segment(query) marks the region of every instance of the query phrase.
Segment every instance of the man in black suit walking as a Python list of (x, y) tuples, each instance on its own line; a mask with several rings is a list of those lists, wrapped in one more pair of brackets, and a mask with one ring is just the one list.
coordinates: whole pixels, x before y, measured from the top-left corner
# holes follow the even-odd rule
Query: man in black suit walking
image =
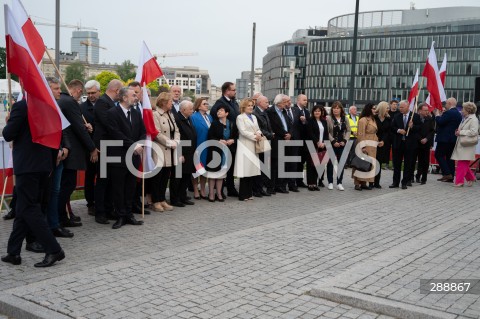
[(37, 241), (44, 246), (46, 254), (44, 260), (34, 265), (36, 267), (48, 267), (65, 258), (65, 254), (49, 228), (41, 207), (41, 202), (45, 192), (48, 188), (48, 178), (55, 166), (58, 151), (33, 142), (28, 121), (27, 106), (26, 100), (14, 104), (9, 118), (2, 133), (6, 141), (13, 141), (13, 148), (12, 152), (14, 169), (16, 177), (16, 190), (17, 196), (16, 215), (8, 243), (7, 254), (1, 258), (2, 261), (16, 265), (22, 264), (20, 255), (22, 244), (28, 232), (32, 232)]
[[(114, 204), (118, 217), (112, 228), (117, 230), (127, 223), (133, 225), (142, 225), (144, 221), (138, 221), (133, 217), (132, 206), (136, 181), (136, 176), (127, 168), (127, 161), (131, 161), (138, 170), (141, 161), (140, 156), (143, 151), (143, 146), (137, 142), (146, 138), (146, 130), (141, 115), (136, 110), (132, 109), (136, 98), (134, 90), (130, 88), (120, 88), (118, 96), (119, 102), (119, 106), (111, 108), (107, 111), (108, 123), (108, 133), (111, 140), (122, 141), (122, 146), (112, 146), (108, 148), (107, 153), (109, 157), (120, 157), (120, 162), (109, 163), (108, 168), (108, 175), (111, 180)], [(134, 154), (127, 158), (127, 152), (131, 146), (134, 148)]]
[[(105, 92), (98, 100), (95, 106), (94, 115), (95, 113), (95, 120), (94, 141), (97, 148), (101, 150), (101, 141), (109, 139), (108, 130), (108, 110), (115, 107), (115, 104), (118, 100), (118, 93), (123, 85), (121, 81), (115, 79), (110, 81)], [(94, 190), (95, 194), (95, 222), (102, 224), (109, 224), (107, 217), (113, 218), (113, 203), (111, 191), (111, 183), (110, 183), (107, 175), (102, 176), (100, 170), (102, 163), (102, 157), (96, 164), (96, 172), (97, 176), (96, 183)]]
[(278, 94), (274, 100), (274, 105), (265, 111), (269, 119), (274, 136), (272, 140), (271, 176), (272, 184), (274, 188), (266, 190), (271, 194), (275, 194), (276, 192), (283, 193), (290, 193), (286, 188), (286, 179), (280, 177), (279, 174), (278, 164), (279, 158), (279, 141), (289, 141), (292, 137), (290, 120), (289, 122), (285, 111), (286, 95), (282, 94)]
[(404, 168), (403, 177), (401, 181), (402, 189), (407, 189), (407, 186), (412, 186), (411, 181), (414, 169), (414, 158), (419, 139), (419, 133), (421, 125), (421, 121), (419, 115), (410, 111), (408, 101), (402, 100), (399, 104), (399, 113), (393, 118), (392, 125), (392, 133), (394, 134), (393, 145), (393, 163), (394, 167), (393, 182), (389, 187), (392, 188), (398, 188), (400, 183), (402, 160), (404, 163)]
[(417, 173), (415, 177), (417, 183), (424, 184), (426, 183), (429, 166), (430, 154), (430, 150), (433, 144), (433, 140), (435, 132), (435, 124), (434, 120), (431, 115), (427, 104), (423, 103), (419, 106), (418, 112), (420, 116), (421, 124), (419, 135), (419, 138), (417, 150), (416, 157), (418, 161)]
[[(240, 114), (240, 111), (238, 103), (236, 100), (236, 88), (234, 83), (230, 82), (226, 82), (221, 86), (222, 93), (222, 97), (216, 101), (210, 111), (210, 114), (214, 121), (218, 119), (217, 115), (218, 107), (221, 105), (227, 105), (230, 109), (228, 113), (228, 120), (235, 124), (237, 116)], [(228, 196), (238, 197), (238, 192), (235, 187), (234, 183), (234, 179), (235, 153), (232, 148), (232, 160), (231, 165), (227, 173), (226, 182), (225, 184), (228, 192)]]

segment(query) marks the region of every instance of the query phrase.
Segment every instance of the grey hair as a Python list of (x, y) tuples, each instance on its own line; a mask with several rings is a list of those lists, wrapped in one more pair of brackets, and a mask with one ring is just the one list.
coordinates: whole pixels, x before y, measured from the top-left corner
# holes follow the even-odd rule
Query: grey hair
[(282, 102), (285, 97), (285, 95), (283, 94), (277, 94), (274, 99), (273, 104), (276, 105), (277, 105)]
[(88, 81), (87, 81), (85, 85), (85, 89), (88, 90), (95, 87), (99, 92), (100, 90), (100, 83), (98, 81), (94, 80), (90, 80)]
[(407, 100), (401, 100), (399, 103), (399, 105), (403, 104), (403, 103), (407, 105), (408, 107), (409, 103)]
[(472, 114), (476, 113), (477, 108), (475, 104), (472, 102), (464, 102), (462, 106), (463, 106), (463, 108), (468, 114)]
[(134, 90), (130, 87), (122, 87), (119, 91), (118, 95), (118, 99), (119, 101), (123, 101), (123, 98), (127, 96), (129, 90)]
[(46, 79), (49, 85), (52, 84), (60, 84), (60, 82), (57, 78), (53, 77), (46, 77)]
[(193, 109), (193, 103), (190, 101), (185, 99), (181, 101), (179, 105), (179, 110), (181, 111), (186, 109), (191, 106)]

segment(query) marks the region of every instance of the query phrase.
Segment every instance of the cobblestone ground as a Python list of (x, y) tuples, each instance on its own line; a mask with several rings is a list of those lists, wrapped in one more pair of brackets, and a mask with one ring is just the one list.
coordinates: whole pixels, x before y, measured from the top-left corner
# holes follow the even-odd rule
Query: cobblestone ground
[[(390, 318), (380, 313), (312, 296), (309, 292), (319, 287), (335, 287), (365, 295), (401, 302), (407, 308), (412, 305), (440, 311), (452, 317), (480, 318), (480, 295), (420, 295), (419, 280), (429, 278), (480, 278), (480, 265), (478, 245), (480, 234), (480, 216), (477, 202), (479, 187), (455, 189), (450, 185), (434, 181), (433, 175), (425, 186), (417, 185), (407, 190), (391, 190), (387, 187), (391, 180), (390, 171), (383, 171), (383, 190), (355, 192), (347, 170), (345, 175), (346, 192), (323, 190), (319, 192), (303, 191), (246, 202), (230, 199), (223, 203), (196, 202), (195, 206), (147, 216), (143, 226), (124, 226), (119, 231), (95, 223), (87, 213), (83, 201), (74, 202), (74, 209), (82, 218), (85, 226), (71, 229), (76, 233), (74, 239), (60, 239), (68, 258), (49, 269), (35, 269), (32, 264), (42, 259), (41, 255), (24, 252), (22, 266), (0, 265), (0, 312), (6, 313), (8, 304), (41, 318), (346, 318)], [(0, 245), (4, 253), (12, 223), (1, 220), (0, 225)]]

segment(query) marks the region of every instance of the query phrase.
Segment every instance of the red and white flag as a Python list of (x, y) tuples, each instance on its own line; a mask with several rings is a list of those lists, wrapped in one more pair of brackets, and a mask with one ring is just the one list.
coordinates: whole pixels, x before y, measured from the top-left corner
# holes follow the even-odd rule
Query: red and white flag
[(21, 26), (8, 6), (4, 4), (5, 14), (6, 48), (7, 61), (8, 69), (19, 77), (27, 94), (28, 118), (33, 142), (41, 144), (48, 147), (58, 149), (61, 139), (62, 133), (62, 129), (68, 126), (69, 122), (65, 119), (52, 94), (47, 82), (36, 61)]
[(12, 149), (10, 148), (9, 156), (9, 160), (8, 161), (4, 167), (4, 177), (9, 177), (13, 176), (14, 172), (13, 171), (13, 162)]
[(432, 43), (429, 53), (422, 75), (427, 78), (427, 89), (430, 94), (430, 104), (433, 108), (442, 109), (442, 101), (446, 101), (446, 97), (443, 85), (441, 81), (439, 73), (437, 60), (436, 55), (434, 49), (434, 40)]
[(418, 67), (415, 76), (409, 95), (408, 99), (410, 112), (411, 111), (414, 111), (414, 108), (416, 100), (419, 90), (418, 80), (419, 76), (419, 70)]
[(12, 0), (12, 12), (14, 17), (21, 27), (23, 34), (24, 34), (31, 52), (34, 57), (37, 64), (41, 62), (45, 51), (45, 45), (42, 38), (29, 17), (23, 5), (20, 0)]
[(155, 126), (153, 118), (153, 112), (151, 106), (150, 99), (147, 92), (146, 86), (142, 87), (143, 94), (142, 107), (143, 115), (143, 119), (146, 129), (147, 136), (146, 139), (147, 142), (145, 146), (145, 165), (144, 170), (145, 172), (154, 170), (155, 165), (152, 156), (152, 147), (151, 142), (157, 135), (159, 133)]
[(146, 85), (155, 80), (163, 75), (163, 73), (154, 56), (152, 55), (145, 42), (143, 40), (137, 72), (135, 80), (139, 82), (142, 86)]
[[(447, 54), (445, 53), (443, 61), (441, 66), (439, 72), (440, 79), (443, 86), (445, 88), (446, 73), (447, 59)], [(433, 111), (434, 107), (431, 105), (430, 100), (430, 93), (425, 101), (425, 103), (429, 106), (429, 110), (432, 111)]]

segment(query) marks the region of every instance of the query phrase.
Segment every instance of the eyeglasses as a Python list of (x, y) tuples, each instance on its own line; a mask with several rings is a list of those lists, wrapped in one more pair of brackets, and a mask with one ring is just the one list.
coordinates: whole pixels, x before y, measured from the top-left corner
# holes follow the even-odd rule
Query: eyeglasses
[(229, 91), (236, 91), (236, 89), (229, 89)]

